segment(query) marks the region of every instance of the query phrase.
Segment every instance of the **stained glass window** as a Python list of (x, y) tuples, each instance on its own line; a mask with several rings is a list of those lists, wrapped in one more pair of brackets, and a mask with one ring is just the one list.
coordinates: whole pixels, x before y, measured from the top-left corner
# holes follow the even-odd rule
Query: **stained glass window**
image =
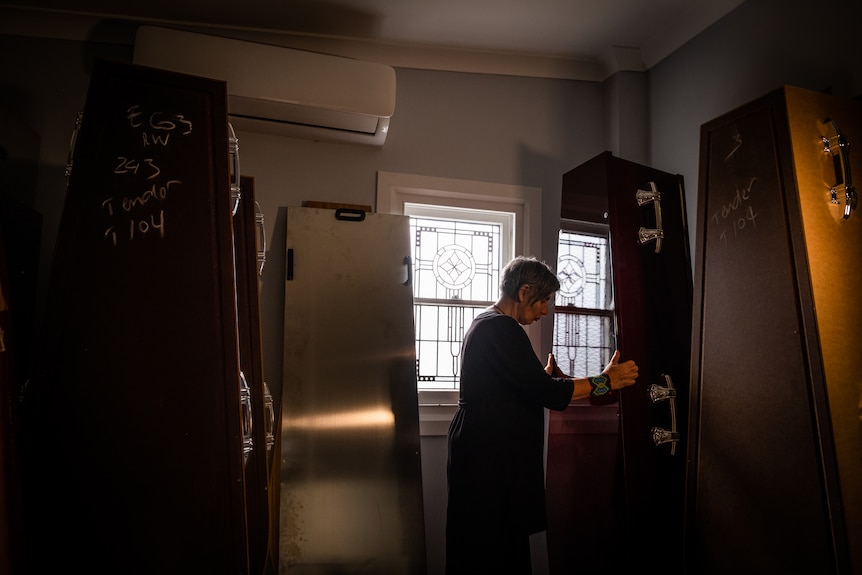
[(603, 228), (579, 226), (575, 223), (564, 224), (559, 234), (557, 272), (561, 285), (555, 299), (553, 350), (557, 363), (565, 374), (577, 377), (599, 374), (610, 358), (614, 347), (613, 304), (609, 255), (610, 248), (607, 233)]
[(495, 302), (498, 295), (504, 240), (508, 226), (497, 217), (491, 217), (490, 221), (453, 219), (411, 215), (410, 224), (412, 239), (414, 310), (418, 385), (421, 390), (458, 390), (461, 346), (464, 332), (478, 313)]
[[(410, 206), (410, 226), (412, 241), (414, 313), (418, 386), (423, 390), (457, 391), (459, 383), (460, 357), (463, 335), (477, 314), (494, 302), (498, 295), (501, 268), (512, 256), (503, 257), (504, 245), (509, 233), (508, 214), (501, 220), (491, 212), (476, 212), (477, 220), (457, 220), (454, 215), (428, 209), (423, 212), (437, 215), (416, 215), (424, 211), (418, 206)], [(610, 247), (606, 229), (569, 223), (563, 226), (559, 236), (557, 273), (562, 286), (555, 298), (553, 338), (553, 352), (563, 372), (576, 377), (600, 373), (614, 349), (613, 306), (609, 254)]]

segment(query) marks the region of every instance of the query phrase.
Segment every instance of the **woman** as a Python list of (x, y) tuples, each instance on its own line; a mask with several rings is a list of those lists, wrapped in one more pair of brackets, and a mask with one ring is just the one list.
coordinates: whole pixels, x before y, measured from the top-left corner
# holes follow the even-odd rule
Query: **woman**
[(462, 350), (460, 401), (448, 433), (448, 498), (446, 536), (446, 573), (477, 575), (485, 573), (529, 574), (531, 570), (529, 535), (546, 529), (546, 516), (543, 467), (544, 409), (564, 410), (572, 400), (600, 395), (634, 384), (639, 371), (633, 360), (620, 364), (618, 350), (601, 375), (585, 378), (551, 377), (554, 363), (551, 353), (544, 368), (536, 356), (523, 327), (547, 315), (549, 299), (560, 289), (559, 281), (547, 265), (533, 258), (518, 256), (504, 268), (498, 302), (477, 316), (465, 335)]

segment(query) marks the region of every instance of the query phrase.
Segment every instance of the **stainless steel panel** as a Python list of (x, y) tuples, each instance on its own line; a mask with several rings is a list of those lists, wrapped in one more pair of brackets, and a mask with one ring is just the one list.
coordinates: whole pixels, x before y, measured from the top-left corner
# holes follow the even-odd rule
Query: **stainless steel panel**
[(311, 208), (289, 208), (287, 219), (287, 269), (285, 285), (285, 337), (281, 432), (280, 574), (342, 573), (418, 574), (425, 573), (425, 556), (412, 300), (409, 269), (409, 219), (404, 216), (347, 212)]

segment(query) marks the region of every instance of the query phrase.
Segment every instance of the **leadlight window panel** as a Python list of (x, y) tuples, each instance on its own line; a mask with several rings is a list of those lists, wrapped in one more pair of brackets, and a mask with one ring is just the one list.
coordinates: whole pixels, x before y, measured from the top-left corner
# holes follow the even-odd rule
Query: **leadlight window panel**
[(454, 391), (459, 389), (461, 346), (464, 332), (473, 320), (486, 306), (450, 306), (418, 303), (413, 306), (417, 325), (423, 328), (417, 333), (416, 344), (417, 377), (419, 389), (427, 390)]
[(612, 299), (609, 295), (612, 291), (609, 281), (609, 242), (606, 235), (561, 229), (559, 234), (557, 272), (561, 285), (555, 299), (555, 306), (571, 306), (581, 308), (604, 310), (611, 309)]
[(495, 299), (499, 277), (500, 225), (488, 223), (437, 219), (422, 217), (411, 217), (411, 229), (414, 240), (412, 251), (414, 266), (414, 298), (418, 300), (435, 300), (490, 301)]
[(601, 372), (612, 354), (615, 343), (613, 319), (613, 290), (611, 281), (610, 250), (607, 227), (575, 222), (564, 222), (559, 234), (557, 272), (561, 286), (555, 297), (554, 329), (552, 347), (557, 362), (564, 373), (576, 377), (582, 377)]
[[(414, 321), (416, 332), (416, 354), (418, 387), (425, 390), (456, 391), (459, 387), (461, 345), (464, 333), (477, 315), (497, 299), (504, 246), (511, 246), (512, 214), (479, 210), (441, 211), (439, 207), (417, 206), (405, 206), (405, 213), (409, 213), (412, 242), (414, 301)], [(478, 217), (468, 220), (451, 217), (457, 214)], [(446, 218), (415, 214), (438, 213)]]

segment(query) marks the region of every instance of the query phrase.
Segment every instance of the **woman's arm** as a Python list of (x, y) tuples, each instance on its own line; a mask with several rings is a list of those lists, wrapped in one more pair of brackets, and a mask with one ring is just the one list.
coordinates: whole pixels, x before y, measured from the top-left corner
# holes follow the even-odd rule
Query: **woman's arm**
[[(574, 384), (572, 396), (572, 401), (585, 398), (591, 395), (598, 397), (615, 390), (621, 389), (635, 384), (638, 376), (638, 367), (632, 359), (622, 363), (618, 363), (620, 354), (617, 349), (601, 375), (581, 378), (571, 378)], [(553, 374), (555, 363), (553, 354), (549, 354), (545, 372)]]

